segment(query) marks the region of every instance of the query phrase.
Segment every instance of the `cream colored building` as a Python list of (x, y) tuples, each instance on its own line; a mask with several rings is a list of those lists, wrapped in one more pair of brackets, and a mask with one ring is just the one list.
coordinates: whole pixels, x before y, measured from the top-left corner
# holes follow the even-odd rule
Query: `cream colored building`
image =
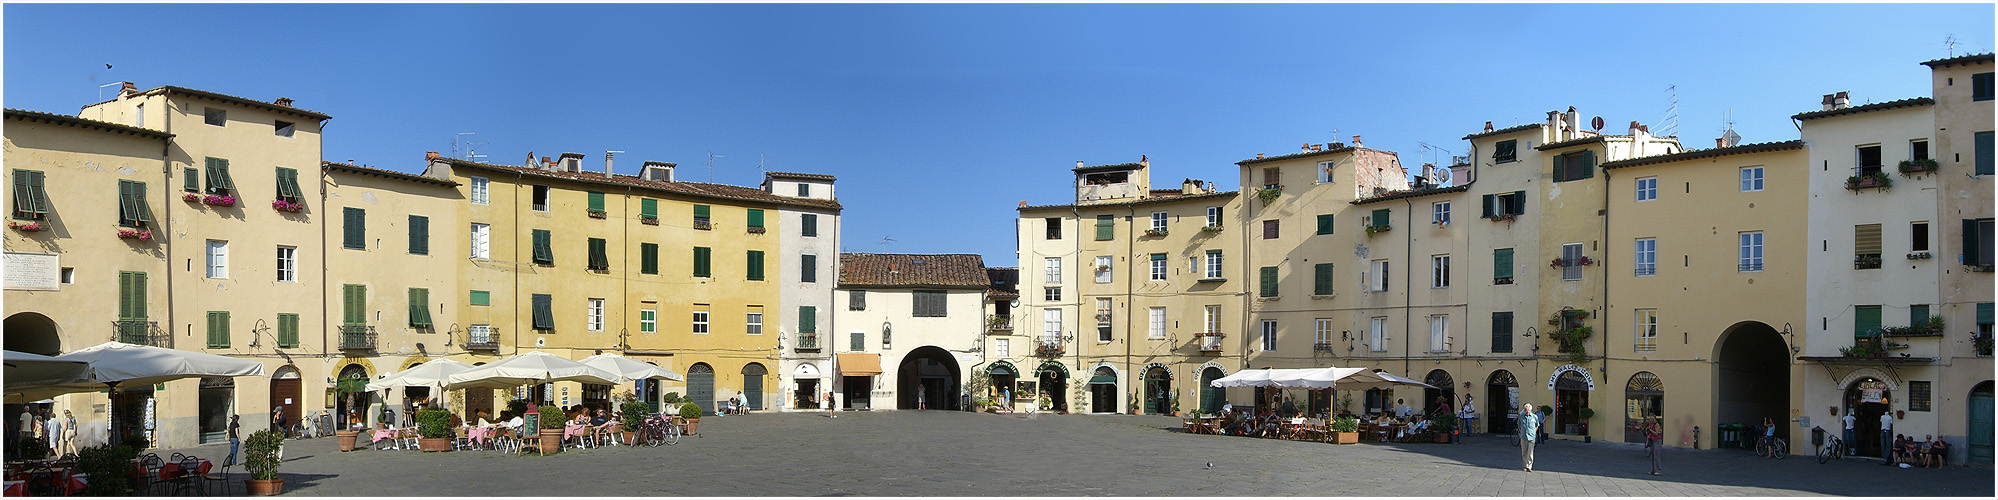
[(1993, 434), (1992, 344), (1993, 258), (1993, 54), (1989, 52), (1924, 62), (1932, 71), (1934, 110), (1934, 158), (1937, 163), (1937, 212), (1935, 248), (1930, 252), (1940, 272), (1936, 314), (1944, 318), (1944, 335), (1935, 340), (1942, 371), (1933, 397), (1938, 400), (1936, 434), (1952, 443), (1950, 462), (1992, 464)]
[(838, 327), (828, 347), (838, 355), (833, 367), (838, 379), (830, 386), (841, 409), (959, 410), (971, 395), (969, 381), (983, 345), (986, 292), (991, 285), (981, 258), (970, 254), (896, 254), (844, 253), (840, 257), (841, 267), (831, 322)]

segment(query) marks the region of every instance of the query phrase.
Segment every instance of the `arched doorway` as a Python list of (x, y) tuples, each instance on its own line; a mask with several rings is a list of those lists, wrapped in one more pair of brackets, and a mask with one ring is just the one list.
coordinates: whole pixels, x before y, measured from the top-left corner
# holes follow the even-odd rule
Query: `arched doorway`
[(31, 312), (23, 312), (8, 316), (4, 322), (4, 350), (51, 356), (61, 355), (61, 339), (55, 322), (46, 316)]
[(1555, 407), (1551, 414), (1554, 419), (1554, 427), (1549, 433), (1580, 435), (1587, 434), (1586, 421), (1581, 418), (1581, 410), (1588, 407), (1588, 394), (1593, 388), (1593, 382), (1579, 369), (1568, 369), (1557, 374), (1553, 387), (1555, 394)]
[(793, 408), (800, 409), (813, 409), (820, 408), (819, 401), (822, 395), (819, 390), (820, 378), (820, 372), (814, 364), (808, 363), (800, 363), (794, 370), (792, 377), (794, 384), (794, 399)]
[(1093, 372), (1089, 384), (1091, 396), (1091, 413), (1118, 413), (1118, 380), (1115, 370), (1107, 366), (1099, 366)]
[(1515, 432), (1519, 406), (1519, 388), (1515, 376), (1506, 370), (1496, 370), (1488, 377), (1485, 415), (1489, 432), (1507, 434)]
[[(1890, 412), (1893, 397), (1891, 385), (1880, 379), (1868, 376), (1852, 381), (1846, 388), (1844, 396), (1845, 406), (1852, 410), (1856, 420), (1854, 426), (1855, 444), (1861, 456), (1881, 456), (1882, 436), (1881, 415)], [(1887, 437), (1891, 439), (1892, 430), (1888, 430)]]
[(1173, 411), (1172, 398), (1173, 394), (1170, 387), (1171, 377), (1170, 371), (1163, 365), (1155, 363), (1148, 366), (1144, 374), (1144, 380), (1145, 386), (1143, 394), (1145, 404), (1144, 409), (1145, 413), (1157, 415), (1169, 414)]
[(1639, 372), (1631, 377), (1626, 387), (1625, 424), (1625, 440), (1630, 443), (1646, 443), (1645, 434), (1638, 425), (1647, 417), (1662, 417), (1664, 389), (1662, 382), (1656, 375), (1649, 372)]
[(336, 399), (335, 412), (340, 428), (352, 428), (354, 423), (364, 423), (368, 421), (366, 413), (367, 406), (366, 400), (369, 395), (365, 388), (370, 376), (366, 368), (359, 364), (350, 364), (340, 370), (339, 381), (335, 384)]
[(1435, 415), (1447, 404), (1453, 411), (1456, 398), (1453, 378), (1445, 371), (1441, 369), (1435, 369), (1428, 373), (1424, 382), (1437, 388), (1431, 389), (1424, 389), (1424, 397), (1423, 406), (1425, 415)]
[(1015, 383), (1019, 374), (1018, 369), (1010, 363), (1005, 361), (998, 361), (988, 366), (986, 373), (990, 383), (990, 391), (985, 397), (993, 398), (1000, 407), (1011, 408), (1014, 403), (1010, 399), (1016, 395)]
[(764, 379), (767, 375), (767, 369), (759, 363), (749, 363), (743, 368), (742, 373), (744, 379), (742, 392), (745, 405), (751, 410), (764, 410)]
[(1987, 380), (1976, 385), (1970, 392), (1967, 405), (1968, 417), (1967, 447), (1969, 461), (1974, 463), (1991, 464), (1993, 460), (1993, 409), (1993, 381)]
[[(469, 388), (463, 390), (465, 399), (465, 413), (463, 417), (465, 421), (476, 423), (482, 412), (488, 419), (497, 417), (494, 405), (494, 390), (487, 388)], [(472, 363), (474, 367), (486, 364), (485, 362)]]
[(1218, 414), (1225, 403), (1224, 390), (1211, 385), (1213, 381), (1226, 376), (1221, 368), (1209, 366), (1203, 369), (1200, 376), (1201, 414)]
[[(897, 409), (913, 409), (924, 408), (938, 410), (958, 410), (958, 382), (960, 378), (960, 371), (955, 359), (947, 350), (933, 346), (923, 346), (910, 351), (900, 364), (897, 374)], [(918, 404), (919, 395), (924, 404)]]
[(715, 373), (713, 368), (706, 363), (697, 363), (689, 367), (686, 375), (688, 387), (688, 399), (702, 409), (703, 413), (712, 414), (715, 408)]
[[(1779, 423), (1787, 421), (1790, 407), (1790, 373), (1791, 351), (1781, 333), (1766, 324), (1751, 321), (1736, 324), (1726, 330), (1717, 344), (1715, 355), (1715, 424), (1744, 424), (1744, 428), (1761, 424), (1762, 418), (1773, 418)], [(1790, 426), (1779, 425), (1776, 435), (1796, 444), (1798, 440), (1787, 434)]]
[(1049, 361), (1044, 363), (1037, 369), (1038, 383), (1038, 393), (1042, 396), (1040, 400), (1048, 403), (1039, 407), (1039, 411), (1066, 411), (1067, 406), (1066, 395), (1066, 389), (1069, 375), (1064, 365), (1057, 361)]
[(282, 417), (272, 419), (279, 429), (289, 430), (303, 418), (302, 379), (299, 371), (295, 366), (287, 365), (276, 370), (272, 376), (269, 394), (269, 406)]
[(229, 417), (235, 413), (234, 388), (234, 377), (202, 377), (200, 381), (198, 392), (197, 408), (199, 443), (210, 443), (225, 442), (227, 438), (227, 428)]

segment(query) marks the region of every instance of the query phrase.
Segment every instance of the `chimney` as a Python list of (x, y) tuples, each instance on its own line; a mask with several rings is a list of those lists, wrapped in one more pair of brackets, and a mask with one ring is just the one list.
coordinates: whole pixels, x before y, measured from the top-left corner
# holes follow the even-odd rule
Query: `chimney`
[(1844, 109), (1849, 107), (1849, 99), (1848, 92), (1844, 91), (1839, 91), (1835, 96), (1834, 109)]
[(1352, 139), (1352, 143), (1353, 147), (1357, 148), (1362, 147), (1361, 136), (1359, 135), (1354, 135)]
[(607, 179), (613, 177), (613, 165), (614, 151), (606, 151), (604, 162), (604, 174)]
[(1725, 138), (1716, 138), (1716, 148), (1723, 148), (1727, 147)]
[(294, 100), (290, 98), (286, 97), (279, 97), (272, 102), (278, 106), (288, 107), (292, 107)]
[(1022, 200), (1018, 202), (1018, 206), (1022, 208), (1023, 208), (1029, 205), (1027, 205), (1027, 201), (1023, 200)]
[(1310, 151), (1314, 152), (1318, 152), (1322, 151), (1323, 145), (1315, 144), (1309, 145)]
[(1182, 181), (1181, 194), (1186, 195), (1190, 195), (1199, 194), (1201, 191), (1201, 181), (1190, 179), (1186, 179)]
[(1257, 153), (1256, 158), (1258, 159), (1262, 159), (1266, 156), (1262, 153)]
[(581, 172), (580, 160), (585, 156), (579, 153), (566, 152), (559, 155), (560, 171), (571, 172)]
[(134, 82), (126, 81), (121, 84), (120, 96), (126, 96), (137, 92), (137, 88)]
[(1077, 161), (1076, 162), (1076, 168), (1080, 169), (1085, 167), (1084, 161), (1079, 160)]
[(1489, 133), (1494, 131), (1495, 129), (1491, 121), (1486, 121), (1483, 128), (1483, 132)]
[(1148, 159), (1148, 155), (1141, 154), (1141, 158), (1139, 164), (1148, 168), (1149, 164)]
[(674, 182), (673, 175), (674, 164), (670, 163), (654, 161), (647, 161), (643, 163), (641, 170), (641, 177), (646, 180), (662, 182)]
[(1547, 114), (1547, 125), (1546, 130), (1550, 135), (1543, 142), (1559, 142), (1563, 140), (1563, 128), (1564, 124), (1560, 117), (1560, 111), (1549, 111)]
[(1829, 111), (1834, 109), (1835, 101), (1835, 94), (1824, 94), (1822, 100), (1822, 111)]
[(540, 167), (543, 170), (547, 170), (552, 171), (553, 169), (554, 163), (550, 157), (546, 156), (543, 156), (539, 159), (541, 160)]
[(426, 161), (428, 162), (435, 161), (441, 158), (441, 156), (438, 152), (434, 151), (426, 151)]
[(1575, 107), (1571, 106), (1567, 110), (1565, 118), (1567, 135), (1566, 139), (1573, 139), (1581, 137), (1579, 130), (1580, 125), (1579, 118), (1579, 113)]
[(1312, 151), (1313, 147), (1310, 143), (1303, 143), (1301, 146), (1301, 152), (1308, 152)]

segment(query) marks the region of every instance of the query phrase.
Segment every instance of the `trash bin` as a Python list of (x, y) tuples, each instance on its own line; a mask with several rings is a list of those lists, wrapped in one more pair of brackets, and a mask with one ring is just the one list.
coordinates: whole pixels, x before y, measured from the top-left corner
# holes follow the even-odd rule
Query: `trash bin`
[(1820, 426), (1814, 426), (1811, 435), (1811, 443), (1814, 448), (1822, 447), (1824, 443), (1824, 438), (1825, 430)]

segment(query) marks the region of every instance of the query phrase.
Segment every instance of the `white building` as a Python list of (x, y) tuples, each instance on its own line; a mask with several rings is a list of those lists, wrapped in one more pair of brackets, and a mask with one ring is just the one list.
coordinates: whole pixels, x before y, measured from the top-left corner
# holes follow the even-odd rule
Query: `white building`
[[(777, 210), (781, 221), (779, 277), (782, 281), (779, 317), (790, 319), (776, 324), (780, 348), (778, 388), (767, 401), (752, 402), (752, 409), (767, 407), (814, 410), (831, 382), (831, 349), (827, 348), (834, 325), (832, 310), (835, 273), (839, 268), (840, 210), (786, 206)], [(766, 174), (763, 188), (772, 195), (829, 200), (836, 200), (833, 175), (772, 172)]]
[(981, 339), (986, 321), (984, 305), (990, 283), (981, 256), (966, 254), (934, 255), (846, 253), (839, 256), (841, 267), (834, 303), (834, 322), (838, 329), (827, 350), (836, 353), (834, 390), (841, 409), (961, 409), (966, 395), (967, 373), (981, 358)]

